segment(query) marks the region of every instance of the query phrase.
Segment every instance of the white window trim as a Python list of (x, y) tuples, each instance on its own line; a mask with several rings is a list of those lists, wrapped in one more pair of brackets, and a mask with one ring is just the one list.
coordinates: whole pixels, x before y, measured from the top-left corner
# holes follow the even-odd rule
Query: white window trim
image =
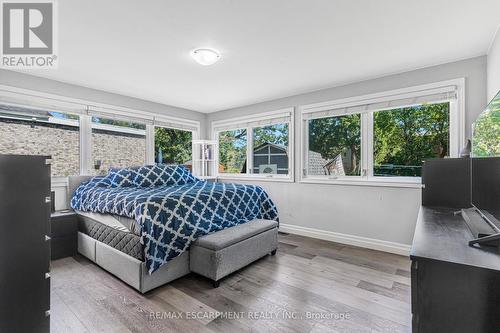
[(465, 138), (465, 78), (454, 79), (377, 93), (305, 105), (300, 106), (300, 164), (299, 183), (375, 186), (421, 188), (421, 177), (379, 177), (373, 176), (373, 157), (368, 156), (373, 153), (373, 114), (373, 110), (365, 113), (361, 112), (361, 164), (362, 174), (358, 176), (335, 177), (329, 176), (309, 176), (305, 175), (308, 141), (308, 132), (307, 120), (303, 118), (305, 114), (366, 104), (394, 100), (395, 95), (407, 97), (417, 96), (419, 92), (451, 86), (456, 86), (457, 95), (455, 100), (450, 101), (450, 157), (459, 157), (460, 147), (463, 143)]
[[(158, 126), (186, 130), (190, 130), (193, 134), (193, 139), (199, 139), (201, 124), (199, 121), (163, 115), (151, 112), (87, 100), (48, 93), (5, 85), (0, 85), (0, 103), (49, 111), (54, 111), (79, 115), (80, 149), (80, 175), (90, 175), (92, 164), (91, 147), (92, 125), (91, 120), (92, 114), (104, 117), (109, 116), (137, 122), (142, 122), (146, 124), (146, 164), (154, 164), (154, 126)], [(59, 187), (64, 186), (64, 177), (53, 177), (53, 187)]]
[(91, 116), (84, 114), (80, 115), (80, 175), (91, 175), (92, 157), (92, 143), (91, 139), (92, 135), (92, 131)]
[(68, 186), (68, 177), (52, 177), (51, 180), (51, 189), (60, 188), (67, 188)]
[[(261, 113), (249, 116), (227, 119), (216, 121), (212, 121), (211, 126), (212, 140), (218, 141), (219, 132), (223, 131), (247, 128), (247, 147), (246, 151), (247, 161), (247, 174), (217, 173), (218, 178), (229, 180), (260, 180), (272, 182), (294, 182), (295, 178), (294, 139), (295, 132), (294, 121), (295, 112), (294, 107), (290, 107), (273, 111)], [(250, 147), (253, 147), (253, 133), (252, 129), (259, 126), (242, 127), (238, 125), (244, 122), (262, 121), (282, 117), (289, 114), (288, 129), (289, 133), (288, 144), (288, 175), (270, 174), (266, 175), (250, 173), (251, 169), (250, 165), (253, 165), (253, 155)], [(220, 163), (218, 154), (216, 157), (217, 165)], [(221, 130), (216, 129), (223, 126), (227, 128)]]
[(146, 164), (154, 164), (155, 162), (155, 142), (154, 138), (155, 134), (154, 127), (156, 127), (152, 124), (147, 124), (146, 127)]

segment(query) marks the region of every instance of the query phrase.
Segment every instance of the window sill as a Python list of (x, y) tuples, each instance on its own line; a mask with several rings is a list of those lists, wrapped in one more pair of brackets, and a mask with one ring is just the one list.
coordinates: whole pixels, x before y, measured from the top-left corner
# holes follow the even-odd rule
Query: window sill
[(285, 177), (270, 177), (254, 175), (248, 175), (228, 174), (219, 174), (217, 178), (221, 180), (228, 180), (249, 181), (254, 181), (275, 182), (285, 182), (289, 183), (294, 182), (293, 178), (284, 176)]
[(396, 178), (388, 179), (380, 177), (377, 177), (369, 179), (364, 178), (350, 179), (340, 179), (318, 178), (309, 178), (304, 178), (299, 181), (300, 183), (311, 184), (334, 185), (359, 186), (389, 187), (400, 188), (412, 188), (419, 189), (423, 187), (421, 183), (421, 178), (417, 177), (416, 179), (408, 178)]

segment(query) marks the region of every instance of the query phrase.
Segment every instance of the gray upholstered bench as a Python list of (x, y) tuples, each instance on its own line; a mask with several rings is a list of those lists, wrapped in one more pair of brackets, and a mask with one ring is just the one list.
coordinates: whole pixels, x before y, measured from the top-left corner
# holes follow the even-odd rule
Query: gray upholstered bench
[(278, 246), (278, 222), (270, 220), (255, 220), (226, 229), (201, 237), (192, 244), (190, 248), (190, 270), (213, 280), (214, 282), (214, 287), (218, 287), (220, 279), (244, 267), (254, 261), (270, 253), (274, 255)]

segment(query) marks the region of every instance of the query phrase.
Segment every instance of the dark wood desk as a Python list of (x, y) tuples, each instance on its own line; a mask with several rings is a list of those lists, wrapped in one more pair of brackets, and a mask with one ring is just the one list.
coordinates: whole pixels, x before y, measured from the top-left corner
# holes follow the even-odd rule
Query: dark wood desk
[(413, 332), (500, 332), (500, 254), (499, 249), (494, 247), (474, 248), (468, 246), (468, 240), (473, 238), (461, 216), (452, 214), (456, 209), (449, 208), (421, 207), (418, 218), (410, 256), (411, 260)]

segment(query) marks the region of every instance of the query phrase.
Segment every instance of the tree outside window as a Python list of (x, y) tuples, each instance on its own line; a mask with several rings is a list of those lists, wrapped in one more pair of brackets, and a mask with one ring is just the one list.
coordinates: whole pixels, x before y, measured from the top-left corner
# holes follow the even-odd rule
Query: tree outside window
[(242, 173), (246, 173), (245, 162), (246, 162), (247, 140), (247, 129), (237, 129), (233, 130), (219, 132), (219, 158), (220, 164), (219, 168), (221, 173), (231, 173), (235, 174)]
[(352, 114), (308, 120), (309, 145), (308, 150), (308, 175), (357, 176), (361, 174), (361, 114)]
[(157, 163), (190, 165), (192, 157), (192, 132), (178, 129), (159, 127), (155, 127), (155, 160)]
[(380, 111), (374, 113), (374, 176), (421, 176), (422, 165), (424, 160), (428, 158), (443, 158), (450, 155), (449, 148), (449, 103), (437, 103)]
[(500, 156), (500, 93), (490, 104), (487, 110), (480, 115), (474, 124), (474, 128), (472, 142), (472, 153), (474, 157), (491, 157)]

